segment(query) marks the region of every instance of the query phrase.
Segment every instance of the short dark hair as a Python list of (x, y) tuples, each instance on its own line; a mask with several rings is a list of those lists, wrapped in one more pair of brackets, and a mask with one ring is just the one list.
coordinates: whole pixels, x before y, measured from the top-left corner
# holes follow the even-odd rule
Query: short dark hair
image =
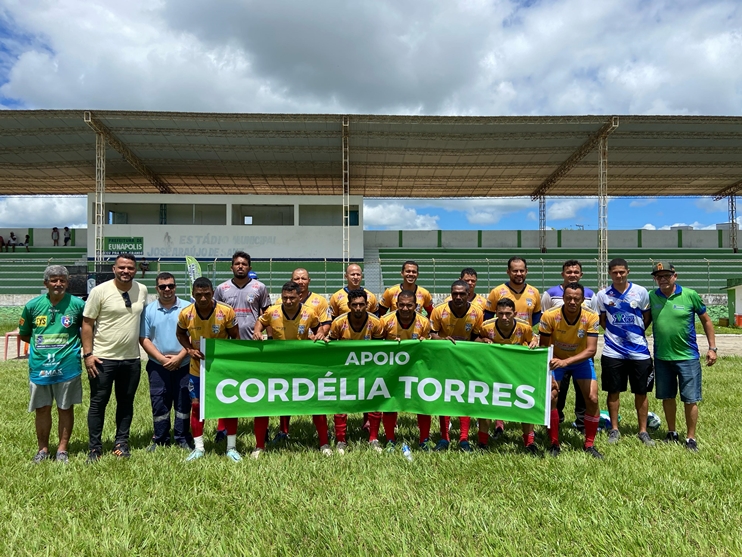
[(208, 288), (213, 291), (213, 286), (210, 280), (206, 277), (202, 276), (195, 279), (192, 286), (192, 290), (199, 288)]
[(467, 292), (468, 294), (469, 290), (469, 284), (462, 280), (457, 280), (452, 283), (451, 288), (452, 293), (455, 287), (459, 287), (463, 286)]
[(515, 304), (513, 300), (509, 298), (502, 298), (497, 301), (496, 307), (507, 307), (515, 311)]
[(578, 266), (579, 266), (580, 270), (582, 270), (582, 267), (581, 262), (575, 259), (569, 259), (563, 263), (562, 270), (564, 271), (567, 267)]
[(348, 300), (349, 304), (352, 300), (363, 297), (362, 298), (367, 302), (368, 301), (368, 297), (366, 291), (363, 289), (356, 289), (348, 292)]
[(243, 258), (247, 260), (249, 266), (250, 265), (251, 267), (251, 256), (245, 252), (243, 251), (237, 251), (233, 254), (232, 259), (232, 264), (234, 264), (235, 259), (239, 258)]
[(175, 278), (171, 273), (167, 272), (160, 272), (156, 277), (156, 285), (159, 281), (163, 280), (165, 280), (172, 279), (175, 283)]
[(511, 263), (519, 261), (523, 262), (526, 269), (528, 268), (526, 259), (523, 258), (519, 256), (512, 256), (508, 261), (507, 266), (509, 270), (511, 266)]
[(292, 281), (287, 281), (282, 287), (282, 292), (295, 292), (299, 294), (301, 289), (299, 285), (296, 283)]
[(404, 271), (404, 268), (408, 265), (416, 266), (414, 267), (419, 270), (419, 265), (413, 260), (407, 260), (409, 261), (405, 261), (402, 266), (402, 271)]
[(136, 264), (136, 258), (132, 253), (126, 252), (122, 252), (117, 255), (114, 261), (114, 265), (119, 259), (121, 259), (129, 260)]
[(584, 298), (585, 292), (584, 286), (578, 282), (571, 282), (564, 287), (564, 291), (568, 290), (577, 290), (581, 292), (583, 298)]
[(463, 269), (462, 269), (460, 274), (460, 278), (462, 278), (466, 275), (470, 275), (476, 277), (478, 276), (477, 272), (474, 268), (468, 267)]
[(628, 264), (626, 260), (622, 258), (613, 258), (608, 264), (608, 268), (609, 272), (612, 268), (619, 266), (622, 266), (628, 269)]
[(409, 298), (416, 302), (416, 298), (415, 294), (411, 291), (407, 290), (401, 290), (397, 296), (397, 300), (401, 299), (402, 298)]

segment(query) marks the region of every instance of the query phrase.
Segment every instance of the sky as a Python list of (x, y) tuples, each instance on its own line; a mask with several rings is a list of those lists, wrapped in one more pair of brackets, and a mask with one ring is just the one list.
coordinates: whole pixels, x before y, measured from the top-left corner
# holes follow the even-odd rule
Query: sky
[[(736, 0), (459, 0), (263, 1), (251, 0), (129, 0), (125, 2), (90, 0), (1, 0), (0, 5), (0, 109), (101, 109), (242, 112), (458, 115), (692, 114), (738, 116), (742, 111), (742, 3)], [(364, 210), (367, 229), (538, 229), (538, 206), (526, 198), (443, 200), (366, 200)], [(703, 228), (727, 221), (727, 203), (698, 198), (660, 199), (612, 199), (609, 204), (609, 228), (663, 228), (683, 224)], [(0, 226), (80, 225), (86, 221), (84, 200), (77, 198), (0, 198)], [(549, 199), (546, 224), (555, 228), (597, 228), (596, 199)]]

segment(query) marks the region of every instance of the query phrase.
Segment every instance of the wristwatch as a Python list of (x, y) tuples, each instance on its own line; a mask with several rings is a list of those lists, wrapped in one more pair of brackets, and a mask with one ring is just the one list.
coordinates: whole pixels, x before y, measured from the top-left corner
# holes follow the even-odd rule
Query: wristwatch
[(713, 352), (718, 353), (718, 348), (716, 347), (709, 347), (708, 350), (711, 351), (715, 351)]
[(88, 357), (93, 355), (93, 352), (89, 352), (89, 353), (84, 354), (83, 353), (82, 358), (85, 359)]

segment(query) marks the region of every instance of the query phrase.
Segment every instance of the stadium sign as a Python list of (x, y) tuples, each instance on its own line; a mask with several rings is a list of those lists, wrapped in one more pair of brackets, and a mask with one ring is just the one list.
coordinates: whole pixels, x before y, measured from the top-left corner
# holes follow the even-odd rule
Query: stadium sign
[(105, 237), (104, 242), (104, 255), (117, 255), (120, 253), (130, 253), (134, 255), (144, 255), (144, 246), (143, 237)]
[(551, 374), (548, 369), (550, 350), (469, 342), (427, 341), (378, 342), (370, 341), (334, 341), (329, 343), (304, 341), (251, 341), (210, 339), (202, 341), (201, 351), (206, 355), (201, 364), (201, 418), (326, 414), (378, 411), (415, 413), (433, 415), (468, 416), (547, 425), (551, 392)]

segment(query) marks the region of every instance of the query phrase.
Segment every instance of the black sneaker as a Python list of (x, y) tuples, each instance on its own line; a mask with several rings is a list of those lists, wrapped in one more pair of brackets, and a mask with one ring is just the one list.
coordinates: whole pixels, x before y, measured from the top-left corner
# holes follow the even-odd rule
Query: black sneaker
[(178, 447), (185, 450), (192, 450), (196, 447), (195, 446), (192, 441), (184, 440), (182, 440), (177, 443)]
[(92, 449), (91, 451), (90, 449), (87, 459), (87, 464), (91, 464), (96, 463), (101, 459), (102, 455), (101, 451), (98, 449)]
[(597, 459), (602, 459), (604, 458), (602, 454), (593, 446), (589, 446), (591, 447), (585, 447), (583, 448), (584, 452)]
[(482, 451), (487, 451), (489, 448), (488, 444), (486, 443), (477, 443), (477, 448)]
[(550, 456), (554, 457), (558, 457), (561, 453), (561, 449), (559, 444), (552, 444), (549, 450), (549, 452)]
[(665, 439), (664, 438), (664, 442), (669, 443), (680, 443), (679, 435), (677, 432), (673, 431), (668, 431), (668, 432)]
[(688, 438), (687, 440), (686, 438), (685, 445), (686, 449), (692, 452), (697, 452), (698, 450), (697, 444), (696, 440), (692, 438)]
[(127, 444), (123, 443), (119, 443), (114, 447), (113, 454), (120, 459), (128, 459), (131, 455)]
[(225, 442), (227, 438), (227, 431), (225, 430), (217, 430), (216, 435), (215, 433), (214, 443), (217, 444), (222, 443), (220, 442)]
[(496, 427), (494, 432), (491, 436), (492, 440), (496, 440), (502, 437), (504, 433), (504, 429), (501, 427)]
[(526, 453), (530, 455), (535, 457), (539, 457), (542, 456), (540, 451), (536, 445), (535, 446), (535, 442), (525, 446), (524, 449)]

